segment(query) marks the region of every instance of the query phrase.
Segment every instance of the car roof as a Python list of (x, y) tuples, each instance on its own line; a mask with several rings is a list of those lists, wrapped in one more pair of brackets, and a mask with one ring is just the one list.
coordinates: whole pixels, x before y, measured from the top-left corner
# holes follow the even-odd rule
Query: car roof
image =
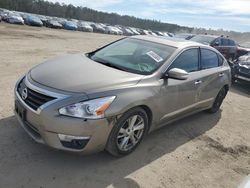
[(140, 35), (136, 36), (132, 36), (131, 38), (139, 39), (149, 41), (158, 43), (177, 48), (182, 48), (194, 46), (192, 47), (206, 47), (207, 49), (207, 46), (199, 43), (187, 40), (175, 38), (160, 36), (153, 36), (143, 35)]
[(222, 37), (217, 35), (203, 34), (199, 34), (195, 36), (202, 36), (207, 37), (205, 36), (209, 37), (216, 38)]

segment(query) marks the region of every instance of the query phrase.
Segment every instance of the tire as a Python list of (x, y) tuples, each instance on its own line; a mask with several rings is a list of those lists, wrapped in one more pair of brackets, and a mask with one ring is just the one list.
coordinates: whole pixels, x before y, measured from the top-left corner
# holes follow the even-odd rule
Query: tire
[(226, 89), (225, 88), (224, 86), (219, 92), (215, 99), (214, 103), (213, 104), (212, 108), (208, 109), (207, 112), (212, 114), (213, 113), (219, 112), (217, 111), (219, 110), (222, 103), (227, 93)]
[[(117, 123), (114, 126), (110, 134), (106, 147), (106, 151), (107, 151), (112, 155), (116, 157), (121, 157), (129, 154), (135, 150), (143, 139), (148, 130), (149, 125), (148, 124), (148, 118), (147, 114), (142, 108), (138, 107), (132, 109), (128, 111), (118, 119)], [(134, 121), (134, 125), (129, 127), (129, 125), (133, 124)], [(143, 124), (144, 126), (141, 125)], [(137, 129), (139, 130), (134, 130)]]
[(234, 77), (232, 77), (231, 82), (232, 84), (236, 84), (234, 83), (238, 80)]

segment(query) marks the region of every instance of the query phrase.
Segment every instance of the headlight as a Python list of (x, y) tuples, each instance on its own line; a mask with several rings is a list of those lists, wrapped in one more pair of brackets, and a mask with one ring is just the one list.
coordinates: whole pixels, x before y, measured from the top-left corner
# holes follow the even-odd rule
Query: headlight
[(96, 119), (103, 118), (105, 114), (105, 112), (109, 107), (112, 103), (115, 98), (115, 96), (111, 96), (109, 97), (105, 97), (87, 101), (82, 102), (70, 105), (59, 109), (59, 113), (62, 115), (80, 118), (89, 119)]

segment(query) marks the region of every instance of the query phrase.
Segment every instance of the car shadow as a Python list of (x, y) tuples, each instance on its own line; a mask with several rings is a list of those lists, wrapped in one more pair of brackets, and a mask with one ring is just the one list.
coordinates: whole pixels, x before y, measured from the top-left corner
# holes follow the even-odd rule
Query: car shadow
[(115, 158), (104, 152), (86, 156), (65, 152), (52, 150), (46, 146), (34, 143), (19, 125), (15, 117), (13, 116), (0, 120), (0, 188), (4, 185), (8, 187), (15, 187), (19, 186), (30, 187), (56, 187), (105, 187), (111, 185), (116, 188), (121, 187), (140, 187), (136, 181), (127, 176), (163, 156), (169, 154), (182, 145), (203, 134), (215, 126), (221, 117), (221, 111), (216, 114), (209, 114), (201, 112), (161, 128), (148, 135), (137, 149), (131, 154), (122, 158)]
[(234, 83), (233, 83), (230, 89), (231, 93), (232, 92), (243, 96), (250, 97), (250, 84), (245, 82), (237, 81)]

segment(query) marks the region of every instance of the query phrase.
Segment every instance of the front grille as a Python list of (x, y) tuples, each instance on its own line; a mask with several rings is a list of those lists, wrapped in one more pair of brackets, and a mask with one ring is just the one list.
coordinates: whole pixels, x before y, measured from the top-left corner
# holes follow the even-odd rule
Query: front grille
[(246, 68), (243, 67), (239, 69), (239, 73), (240, 72), (244, 74), (250, 74), (250, 70)]
[[(25, 83), (24, 79), (18, 84), (17, 89), (17, 91), (19, 95), (22, 99), (28, 106), (34, 110), (36, 110), (41, 106), (46, 103), (56, 98), (49, 96), (48, 96), (37, 92), (29, 88), (25, 85)], [(22, 96), (22, 93), (25, 88), (27, 89), (27, 97), (25, 100)]]

